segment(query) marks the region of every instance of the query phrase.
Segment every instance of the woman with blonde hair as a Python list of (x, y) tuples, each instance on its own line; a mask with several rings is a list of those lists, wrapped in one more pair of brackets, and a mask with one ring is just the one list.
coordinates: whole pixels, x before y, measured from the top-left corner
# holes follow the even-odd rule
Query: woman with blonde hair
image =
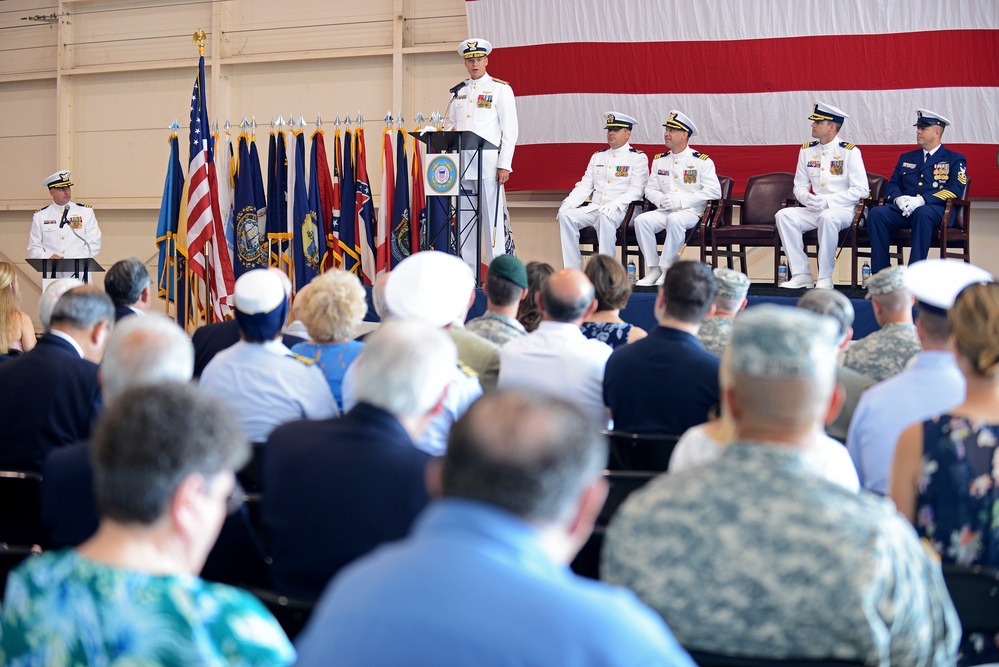
[(0, 354), (7, 355), (12, 351), (21, 352), (28, 352), (34, 347), (36, 340), (32, 322), (28, 314), (20, 310), (20, 299), (18, 282), (14, 266), (7, 262), (0, 262)]
[(307, 328), (311, 340), (296, 344), (290, 349), (295, 353), (313, 360), (323, 372), (341, 411), (343, 411), (342, 382), (346, 370), (363, 350), (363, 343), (350, 339), (351, 333), (367, 313), (366, 293), (356, 275), (340, 270), (330, 270), (313, 279), (295, 302), (295, 312)]

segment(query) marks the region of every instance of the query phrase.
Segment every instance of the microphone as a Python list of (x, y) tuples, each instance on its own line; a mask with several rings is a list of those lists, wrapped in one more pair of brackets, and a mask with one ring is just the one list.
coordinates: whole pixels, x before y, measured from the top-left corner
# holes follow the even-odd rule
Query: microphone
[(456, 96), (459, 91), (467, 85), (465, 80), (463, 80), (448, 90), (453, 95), (451, 96)]
[(70, 205), (68, 204), (64, 207), (61, 221), (59, 225), (60, 229), (69, 224), (67, 219), (69, 208), (70, 210)]

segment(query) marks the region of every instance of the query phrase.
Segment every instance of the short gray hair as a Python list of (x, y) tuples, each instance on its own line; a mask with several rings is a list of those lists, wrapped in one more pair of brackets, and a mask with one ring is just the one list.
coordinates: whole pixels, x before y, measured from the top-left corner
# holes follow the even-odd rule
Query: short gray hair
[(102, 392), (106, 402), (110, 402), (128, 391), (139, 387), (173, 381), (182, 383), (191, 380), (194, 363), (194, 350), (190, 339), (174, 321), (159, 315), (125, 317), (115, 328), (108, 341), (101, 366), (101, 378)]
[(414, 321), (391, 320), (382, 324), (376, 331), (366, 337), (364, 348), (356, 363), (356, 401), (372, 404), (398, 417), (423, 415), (434, 407), (453, 377), (457, 361), (457, 352), (455, 344), (446, 332)]
[(113, 324), (115, 320), (115, 313), (113, 301), (103, 292), (92, 286), (85, 285), (71, 289), (61, 296), (54, 306), (51, 317), (50, 325), (62, 324), (81, 330), (89, 330), (96, 326), (103, 321)]
[(797, 307), (822, 315), (829, 316), (835, 320), (838, 328), (838, 341), (842, 345), (855, 319), (855, 311), (851, 302), (846, 296), (836, 290), (822, 289), (812, 289), (805, 293), (797, 302)]
[(144, 289), (151, 285), (150, 276), (147, 268), (140, 258), (132, 257), (116, 262), (107, 272), (104, 279), (105, 291), (112, 300), (116, 306), (127, 306), (137, 302), (140, 298)]

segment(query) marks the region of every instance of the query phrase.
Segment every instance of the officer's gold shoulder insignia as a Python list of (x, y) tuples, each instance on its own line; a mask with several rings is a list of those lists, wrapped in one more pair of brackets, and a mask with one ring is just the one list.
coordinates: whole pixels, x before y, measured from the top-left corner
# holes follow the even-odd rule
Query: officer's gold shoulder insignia
[(659, 159), (664, 157), (669, 154), (667, 153), (669, 152), (663, 152), (655, 155), (653, 159)]
[(641, 150), (634, 147), (631, 147), (631, 152), (632, 152), (640, 154), (644, 154), (644, 151)]
[(855, 148), (855, 144), (850, 143), (841, 141), (839, 145), (844, 148), (848, 150), (851, 150)]
[(709, 159), (709, 155), (702, 153), (698, 151), (693, 151), (693, 156), (698, 159), (705, 160)]
[(477, 378), (479, 377), (477, 372), (469, 366), (460, 360), (459, 359), (458, 364), (458, 369), (468, 377), (473, 378)]
[(76, 205), (87, 208), (92, 208), (92, 206), (91, 205), (78, 202), (74, 202), (76, 203)]
[(494, 77), (492, 80), (497, 83), (505, 85), (510, 85), (507, 81), (499, 79)]
[(819, 144), (817, 140), (809, 142), (805, 142), (802, 146), (802, 148), (807, 148), (815, 146)]
[(36, 210), (35, 213), (41, 212), (45, 210), (45, 209), (49, 207), (46, 205)]
[(314, 359), (292, 352), (288, 355), (293, 359), (307, 366), (313, 365), (316, 363)]

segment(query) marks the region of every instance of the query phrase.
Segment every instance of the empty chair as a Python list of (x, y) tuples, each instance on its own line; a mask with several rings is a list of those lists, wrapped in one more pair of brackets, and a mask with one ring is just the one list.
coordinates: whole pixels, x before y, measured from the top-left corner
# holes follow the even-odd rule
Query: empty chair
[(741, 271), (748, 274), (748, 261), (745, 250), (750, 247), (769, 247), (773, 249), (774, 263), (774, 281), (776, 285), (780, 256), (780, 239), (775, 222), (775, 214), (793, 194), (793, 173), (778, 172), (750, 177), (743, 199), (722, 200), (725, 207), (740, 207), (740, 224), (716, 224), (712, 229), (712, 265), (717, 268), (719, 257), (739, 257), (741, 265)]

